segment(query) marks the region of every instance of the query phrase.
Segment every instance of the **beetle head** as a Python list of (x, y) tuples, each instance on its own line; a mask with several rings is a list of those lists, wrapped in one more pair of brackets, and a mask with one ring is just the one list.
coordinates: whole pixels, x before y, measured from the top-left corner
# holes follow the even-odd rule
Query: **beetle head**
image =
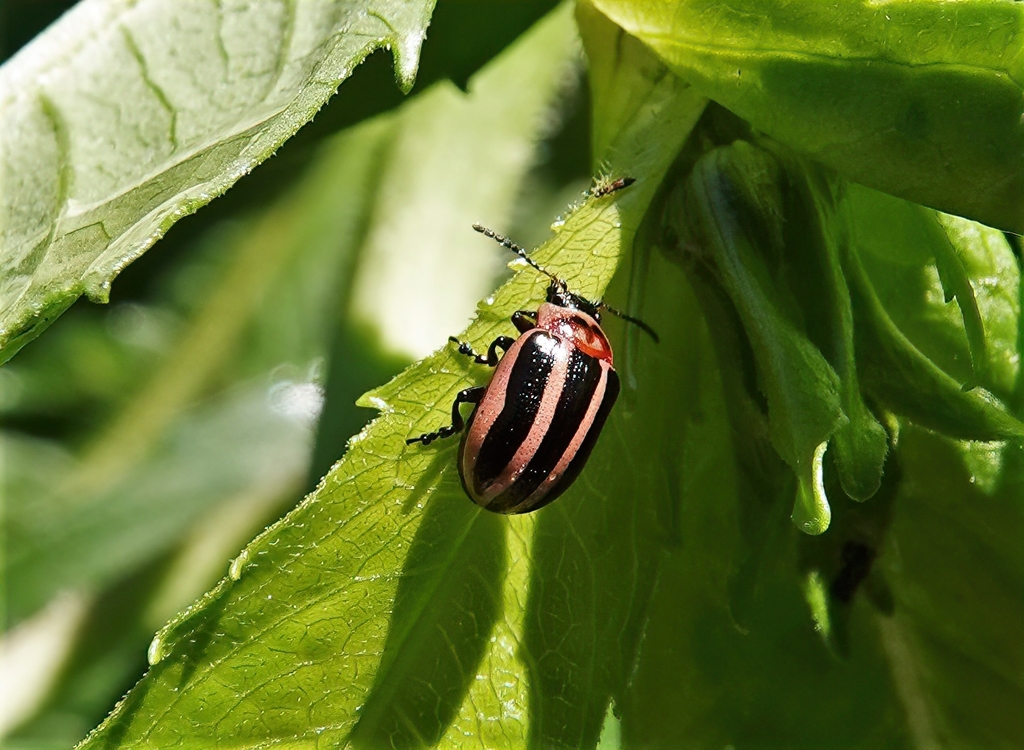
[(603, 306), (602, 303), (590, 301), (569, 291), (565, 282), (551, 275), (552, 280), (547, 289), (546, 301), (560, 307), (582, 311), (593, 317), (596, 321), (600, 321), (600, 310)]
[[(571, 292), (564, 281), (538, 264), (520, 247), (506, 237), (475, 223), (473, 229), (493, 239), (516, 254), (533, 268), (551, 279), (546, 296), (547, 302), (565, 308), (579, 310), (592, 316), (596, 321), (600, 321), (600, 310), (603, 309), (641, 328), (657, 343), (659, 338), (652, 328), (641, 320), (625, 314), (601, 301), (593, 302)], [(632, 183), (631, 178), (625, 178), (622, 187)]]

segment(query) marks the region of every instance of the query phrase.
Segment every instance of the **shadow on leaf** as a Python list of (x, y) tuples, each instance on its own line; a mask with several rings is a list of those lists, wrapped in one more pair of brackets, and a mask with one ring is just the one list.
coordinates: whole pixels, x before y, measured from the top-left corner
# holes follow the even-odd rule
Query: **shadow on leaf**
[[(503, 518), (475, 507), (467, 498), (462, 502), (430, 502), (405, 562), (379, 670), (349, 741), (356, 748), (417, 748), (435, 745), (454, 719), (474, 677), (500, 609), (500, 590), (507, 563)], [(442, 473), (440, 487), (457, 482), (451, 472)], [(451, 486), (434, 497), (446, 498), (462, 494)]]

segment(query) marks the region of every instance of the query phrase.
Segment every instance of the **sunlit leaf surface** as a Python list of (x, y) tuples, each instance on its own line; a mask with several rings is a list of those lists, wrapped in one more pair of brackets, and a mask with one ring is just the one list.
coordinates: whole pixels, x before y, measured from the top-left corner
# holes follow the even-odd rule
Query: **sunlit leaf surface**
[(392, 49), (401, 86), (411, 88), (433, 2), (331, 2), (324, 0), (237, 2), (150, 0), (127, 4), (110, 0), (86, 0), (0, 69), (0, 359), (8, 359), (83, 293), (95, 300), (107, 300), (112, 279), (180, 218), (209, 202), (267, 157), (307, 122), (372, 50), (385, 46)]

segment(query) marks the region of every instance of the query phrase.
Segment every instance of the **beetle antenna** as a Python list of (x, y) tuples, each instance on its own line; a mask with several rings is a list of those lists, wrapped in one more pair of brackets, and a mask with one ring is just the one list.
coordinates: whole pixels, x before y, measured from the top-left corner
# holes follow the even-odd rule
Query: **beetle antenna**
[(527, 254), (526, 250), (512, 242), (509, 238), (479, 224), (473, 224), (473, 229), (478, 232), (494, 240), (507, 249), (515, 253), (534, 269), (547, 276), (564, 288), (565, 284), (562, 280), (542, 267), (531, 258)]
[[(549, 271), (543, 268), (527, 255), (526, 250), (512, 242), (509, 238), (479, 224), (472, 224), (474, 230), (494, 240), (504, 247), (515, 253), (534, 269), (547, 276), (557, 283), (563, 289), (567, 289), (564, 281)], [(645, 322), (620, 311), (603, 302), (591, 303), (597, 308), (602, 308), (622, 319), (637, 326), (648, 334), (656, 343), (660, 343), (660, 339), (656, 332)], [(616, 186), (615, 190), (626, 187), (634, 182), (634, 178), (623, 178), (616, 183), (625, 183)]]
[(656, 332), (645, 322), (632, 316), (625, 314), (603, 302), (598, 302), (597, 306), (606, 310), (616, 316), (635, 325), (648, 334), (652, 338), (655, 343), (660, 343), (660, 339)]

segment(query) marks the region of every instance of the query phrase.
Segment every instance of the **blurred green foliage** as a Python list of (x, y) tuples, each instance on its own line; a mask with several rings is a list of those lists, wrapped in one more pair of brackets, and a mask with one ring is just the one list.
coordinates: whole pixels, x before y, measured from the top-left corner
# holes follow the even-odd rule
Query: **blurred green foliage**
[[(86, 0), (0, 68), (0, 280), (5, 358), (51, 326), (0, 370), (3, 625), (8, 644), (64, 618), (37, 694), (1, 726), (4, 748), (43, 748), (82, 747), (844, 747), (1021, 747), (1024, 738), (1024, 380), (1020, 236), (1024, 206), (1024, 4), (971, 0), (952, 5), (909, 0), (824, 13), (813, 0), (765, 3), (532, 2), (199, 2)], [(445, 422), (455, 392), (488, 376), (443, 342), (456, 333), (479, 349), (510, 329), (509, 314), (541, 300), (545, 282), (470, 230), (476, 220), (511, 235), (585, 296), (603, 297), (655, 327), (661, 344), (608, 319), (624, 392), (585, 472), (564, 498), (530, 517), (495, 517), (466, 500), (454, 469), (455, 443), (407, 447), (403, 439)], [(8, 56), (69, 4), (12, 2), (0, 6), (1, 53)], [(635, 177), (631, 188), (599, 199), (583, 192), (597, 175)]]

